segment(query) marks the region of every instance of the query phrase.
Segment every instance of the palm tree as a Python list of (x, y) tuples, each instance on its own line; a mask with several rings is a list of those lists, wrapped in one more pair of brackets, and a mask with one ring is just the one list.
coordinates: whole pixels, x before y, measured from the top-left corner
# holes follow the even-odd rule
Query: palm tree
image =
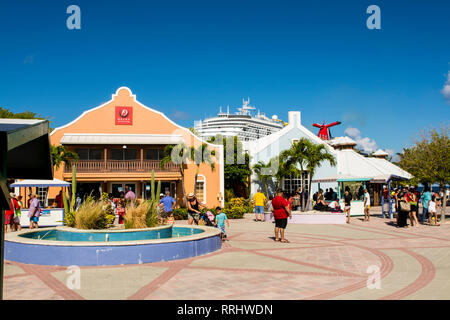
[(312, 178), (316, 171), (321, 166), (324, 161), (328, 161), (331, 166), (336, 166), (336, 160), (334, 156), (330, 153), (324, 144), (320, 144), (310, 143), (306, 151), (305, 157), (306, 159), (306, 168), (309, 174), (309, 178), (307, 203), (305, 209), (309, 206), (310, 198), (311, 186)]
[(76, 162), (80, 159), (77, 153), (72, 151), (67, 150), (65, 146), (61, 145), (55, 146), (56, 145), (51, 145), (51, 156), (52, 162), (56, 169), (60, 169), (59, 168), (62, 162), (67, 163)]
[[(302, 181), (302, 186), (305, 186), (305, 177), (304, 173), (307, 160), (306, 155), (309, 148), (313, 145), (311, 141), (306, 138), (302, 138), (292, 144), (291, 148), (283, 151), (280, 155), (281, 161), (284, 162), (288, 169), (286, 170), (288, 174), (293, 174), (300, 177)], [(302, 196), (302, 208), (305, 209), (305, 200)]]
[(258, 180), (263, 182), (265, 186), (265, 193), (267, 198), (269, 197), (268, 194), (268, 179), (272, 177), (274, 175), (273, 174), (270, 169), (271, 168), (272, 160), (271, 160), (267, 163), (262, 162), (264, 161), (259, 161), (259, 162), (253, 165), (252, 169), (254, 173), (258, 175)]
[(196, 172), (194, 182), (194, 191), (195, 197), (197, 194), (197, 182), (200, 166), (201, 164), (206, 163), (210, 165), (212, 171), (216, 170), (215, 169), (215, 163), (212, 158), (211, 156), (215, 156), (215, 151), (213, 150), (208, 149), (208, 145), (206, 143), (202, 143), (198, 148), (196, 148), (192, 146), (189, 148), (189, 152), (190, 160), (194, 162), (196, 165)]
[(172, 153), (174, 152), (177, 159), (173, 159), (179, 164), (179, 168), (181, 176), (181, 181), (183, 196), (183, 201), (185, 208), (187, 205), (186, 198), (186, 194), (184, 180), (185, 173), (184, 170), (184, 163), (187, 156), (187, 147), (183, 144), (176, 145), (178, 146), (172, 145), (167, 145), (164, 150), (164, 157), (161, 159), (160, 164), (161, 168), (164, 168), (165, 165), (171, 162), (175, 162), (172, 159)]

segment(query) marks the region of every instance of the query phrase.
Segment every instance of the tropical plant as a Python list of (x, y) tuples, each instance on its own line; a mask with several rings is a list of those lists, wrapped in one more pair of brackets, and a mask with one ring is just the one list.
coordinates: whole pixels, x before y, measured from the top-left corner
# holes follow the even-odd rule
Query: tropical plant
[(312, 178), (316, 172), (317, 168), (321, 167), (323, 162), (328, 162), (332, 166), (336, 166), (336, 160), (333, 154), (330, 153), (325, 145), (326, 144), (319, 144), (311, 143), (306, 150), (306, 168), (309, 174), (308, 190), (308, 194), (306, 206), (304, 207), (303, 211), (309, 207), (310, 200), (311, 186)]
[(151, 183), (151, 199), (144, 201), (141, 203), (135, 202), (131, 202), (126, 206), (126, 210), (125, 219), (124, 225), (126, 229), (133, 228), (142, 228), (153, 227), (157, 225), (159, 221), (158, 209), (159, 201), (159, 197), (161, 186), (161, 181), (158, 181), (157, 189), (155, 194), (155, 185), (154, 170), (152, 170)]
[(184, 168), (185, 160), (187, 157), (187, 153), (188, 149), (183, 143), (178, 145), (167, 145), (164, 150), (164, 156), (162, 160), (161, 158), (160, 165), (162, 169), (166, 164), (173, 162), (173, 158), (179, 166), (180, 173), (181, 177), (181, 183), (183, 195), (183, 203), (186, 208), (187, 206), (186, 193), (184, 179), (185, 175)]
[(124, 225), (126, 229), (130, 229), (154, 227), (158, 224), (157, 206), (157, 202), (149, 200), (143, 202), (137, 206), (128, 205), (126, 209), (125, 220)]
[[(280, 183), (283, 178), (289, 175), (293, 175), (300, 176), (302, 180), (302, 185), (306, 186), (306, 177), (305, 172), (309, 172), (309, 186), (311, 186), (312, 176), (313, 176), (317, 168), (321, 166), (322, 162), (327, 161), (333, 166), (336, 165), (336, 161), (333, 155), (328, 150), (324, 144), (315, 144), (306, 138), (302, 138), (293, 143), (291, 147), (281, 152), (278, 158), (278, 170), (275, 174), (277, 181), (277, 189)], [(304, 212), (309, 205), (310, 191), (311, 187), (309, 187), (308, 192), (307, 201), (305, 205), (305, 200), (303, 197), (302, 206)], [(276, 161), (277, 159), (273, 159), (272, 161)]]
[(222, 210), (227, 216), (227, 218), (232, 219), (239, 219), (243, 218), (245, 213), (253, 212), (252, 211), (253, 207), (249, 204), (249, 200), (242, 197), (237, 197), (239, 198), (234, 198), (227, 202), (224, 209)]
[(225, 190), (232, 190), (234, 195), (247, 197), (249, 193), (249, 180), (252, 172), (250, 168), (250, 158), (249, 154), (243, 151), (242, 143), (237, 136), (231, 137), (225, 137), (221, 135), (217, 135), (208, 139), (208, 142), (218, 144), (222, 144), (224, 152), (223, 156), (224, 170), (224, 178)]
[(200, 168), (200, 165), (205, 163), (210, 165), (212, 171), (216, 170), (215, 169), (215, 163), (212, 157), (216, 156), (215, 155), (215, 150), (210, 150), (205, 142), (196, 148), (192, 145), (189, 149), (189, 156), (190, 160), (196, 164), (196, 171), (194, 181), (194, 195), (197, 196), (197, 187), (196, 189), (197, 184), (198, 176)]
[(76, 213), (75, 218), (75, 227), (79, 229), (106, 229), (114, 220), (115, 216), (113, 215), (107, 214), (103, 201), (97, 201), (90, 198), (86, 198), (86, 200), (81, 204)]
[(270, 169), (271, 169), (272, 161), (265, 163), (263, 161), (259, 161), (259, 162), (253, 165), (252, 169), (254, 173), (258, 176), (258, 181), (260, 181), (264, 183), (265, 188), (265, 192), (266, 198), (269, 198), (268, 189), (268, 181), (273, 175), (273, 174)]
[(76, 219), (75, 218), (76, 214), (75, 210), (76, 194), (76, 168), (74, 164), (72, 167), (72, 187), (71, 185), (72, 193), (72, 198), (70, 202), (70, 206), (67, 202), (68, 200), (66, 196), (65, 192), (63, 192), (63, 198), (65, 214), (65, 224), (70, 227), (74, 227), (76, 223)]
[(67, 150), (63, 145), (56, 146), (51, 144), (51, 156), (52, 162), (56, 169), (59, 169), (61, 163), (76, 163), (79, 159), (78, 153)]

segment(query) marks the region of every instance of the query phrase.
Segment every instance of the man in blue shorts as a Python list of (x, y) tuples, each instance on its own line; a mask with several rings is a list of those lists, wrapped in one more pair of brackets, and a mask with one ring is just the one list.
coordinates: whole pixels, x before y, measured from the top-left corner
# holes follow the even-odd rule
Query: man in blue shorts
[(165, 197), (160, 200), (160, 204), (161, 202), (163, 205), (163, 213), (160, 215), (165, 219), (170, 217), (173, 216), (173, 211), (175, 207), (175, 203), (176, 203), (175, 199), (170, 196), (170, 191), (167, 190), (166, 193)]

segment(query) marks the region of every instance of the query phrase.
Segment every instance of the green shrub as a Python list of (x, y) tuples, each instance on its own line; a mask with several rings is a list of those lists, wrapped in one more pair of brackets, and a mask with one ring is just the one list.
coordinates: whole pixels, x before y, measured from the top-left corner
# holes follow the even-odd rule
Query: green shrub
[(175, 208), (173, 212), (174, 218), (176, 220), (186, 220), (188, 219), (187, 208)]
[(79, 229), (105, 229), (112, 223), (114, 219), (114, 215), (107, 214), (106, 207), (103, 201), (97, 201), (89, 199), (84, 201), (80, 206), (76, 212), (75, 217), (75, 227)]
[(157, 203), (154, 201), (145, 201), (136, 206), (132, 205), (126, 206), (126, 211), (124, 224), (126, 229), (131, 229), (141, 228), (154, 227), (158, 225), (159, 218), (157, 212)]
[(230, 201), (225, 204), (225, 209), (224, 207), (223, 211), (227, 216), (230, 219), (239, 219), (243, 218), (245, 213), (248, 213), (253, 211), (253, 206), (251, 205), (249, 200), (241, 197), (237, 198), (234, 198), (230, 199)]

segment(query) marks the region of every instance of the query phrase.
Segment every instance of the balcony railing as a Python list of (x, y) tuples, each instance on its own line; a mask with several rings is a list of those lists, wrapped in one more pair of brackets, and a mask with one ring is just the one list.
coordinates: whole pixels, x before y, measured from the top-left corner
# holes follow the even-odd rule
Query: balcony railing
[[(77, 173), (121, 173), (144, 172), (150, 172), (153, 170), (156, 172), (174, 172), (179, 171), (179, 165), (174, 163), (168, 163), (163, 167), (160, 166), (160, 161), (156, 160), (106, 160), (108, 161), (100, 160), (80, 160), (75, 163)], [(66, 163), (64, 167), (64, 173), (72, 173), (72, 168), (71, 164)]]

